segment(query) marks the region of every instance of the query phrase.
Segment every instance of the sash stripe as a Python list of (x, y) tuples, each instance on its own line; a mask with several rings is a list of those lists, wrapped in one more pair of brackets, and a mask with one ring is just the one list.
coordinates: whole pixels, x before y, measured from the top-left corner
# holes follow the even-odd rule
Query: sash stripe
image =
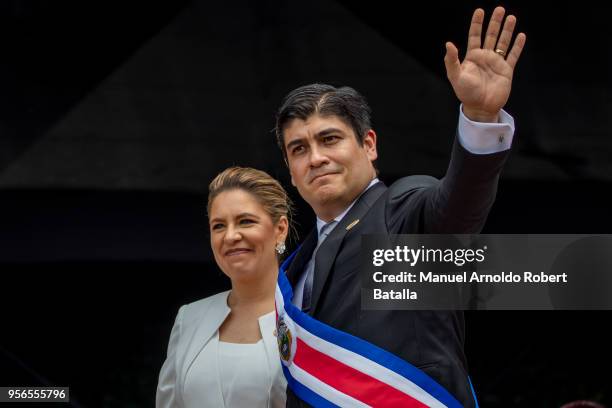
[[(373, 381), (384, 383), (390, 387), (394, 387), (398, 390), (418, 401), (424, 406), (435, 408), (443, 408), (447, 406), (434, 398), (407, 378), (402, 377), (395, 372), (390, 370), (374, 361), (369, 360), (360, 355), (351, 352), (335, 345), (315, 336), (294, 322), (288, 314), (285, 314), (284, 319), (294, 327), (294, 334), (297, 339), (323, 356), (327, 356), (334, 355), (332, 359), (347, 367), (356, 371), (360, 371)], [(291, 367), (297, 364), (296, 360), (299, 361), (302, 351), (299, 345), (296, 349), (294, 358)], [(315, 379), (318, 375), (319, 367), (315, 367), (315, 368), (309, 371)], [(350, 387), (362, 387), (363, 384), (350, 384)], [(347, 373), (337, 374), (340, 375), (350, 375)], [(282, 304), (282, 300), (278, 302)]]
[(369, 359), (361, 355), (318, 337), (298, 326), (295, 327), (298, 332), (298, 337), (311, 347), (324, 355), (333, 356), (334, 359), (354, 369), (362, 372), (372, 378), (384, 380), (385, 383), (411, 396), (427, 406), (434, 408), (442, 408), (445, 406), (412, 381), (391, 370), (375, 361)]
[[(346, 407), (367, 408), (369, 406), (343, 393), (316, 378), (306, 371), (293, 363), (288, 369), (291, 375), (294, 379), (294, 384), (299, 384), (311, 394), (311, 398), (315, 396), (318, 397), (318, 400), (314, 399), (310, 404), (316, 407)], [(307, 384), (309, 388), (307, 388), (301, 384)], [(302, 396), (296, 392), (301, 398)]]
[(351, 396), (369, 406), (386, 407), (426, 408), (426, 405), (404, 393), (380, 381), (313, 349), (298, 338), (297, 351), (293, 363), (316, 377), (323, 382), (340, 391)]
[(320, 322), (291, 304), (293, 292), (285, 273), (286, 267), (296, 255), (297, 249), (280, 267), (276, 292), (275, 308), (277, 313), (277, 323), (282, 318), (291, 333), (293, 358), (288, 362), (282, 360), (282, 367), (289, 386), (299, 398), (316, 407), (365, 407), (369, 406), (421, 408), (425, 407), (442, 408), (446, 407), (461, 408), (461, 404), (443, 387), (418, 368), (381, 348), (364, 340)]

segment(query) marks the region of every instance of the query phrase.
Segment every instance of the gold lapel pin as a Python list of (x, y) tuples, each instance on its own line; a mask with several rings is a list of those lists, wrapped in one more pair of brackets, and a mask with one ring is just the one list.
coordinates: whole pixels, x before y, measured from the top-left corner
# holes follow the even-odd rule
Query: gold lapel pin
[(360, 220), (359, 219), (355, 219), (357, 220), (352, 221), (346, 228), (347, 231), (351, 229), (357, 224), (358, 224)]

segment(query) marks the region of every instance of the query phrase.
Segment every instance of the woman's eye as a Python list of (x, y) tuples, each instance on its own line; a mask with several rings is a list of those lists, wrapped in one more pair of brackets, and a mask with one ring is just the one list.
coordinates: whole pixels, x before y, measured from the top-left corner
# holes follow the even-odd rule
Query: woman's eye
[(251, 224), (254, 223), (254, 220), (246, 219), (244, 219), (240, 221), (240, 224), (245, 225)]
[(223, 224), (217, 223), (215, 225), (214, 223), (211, 227), (212, 230), (217, 230), (222, 228), (223, 226)]
[(299, 154), (303, 152), (304, 150), (304, 146), (298, 146), (294, 148), (293, 147), (292, 154)]

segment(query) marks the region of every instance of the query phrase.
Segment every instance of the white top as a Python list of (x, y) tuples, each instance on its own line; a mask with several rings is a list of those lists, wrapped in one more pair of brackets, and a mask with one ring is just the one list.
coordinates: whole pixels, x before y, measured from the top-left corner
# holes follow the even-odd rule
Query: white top
[(178, 314), (169, 340), (167, 357), (160, 372), (155, 406), (159, 408), (224, 407), (230, 408), (239, 407), (270, 408), (286, 407), (286, 382), (282, 372), (275, 334), (275, 313), (271, 312), (260, 317), (258, 321), (262, 339), (255, 344), (240, 344), (220, 342), (218, 329), (230, 313), (227, 303), (228, 291), (181, 307)]
[[(258, 407), (276, 407), (270, 401), (270, 393), (274, 376), (282, 375), (280, 367), (280, 360), (278, 360), (278, 370), (274, 373), (270, 370), (263, 341), (263, 339), (256, 343), (246, 344), (231, 343), (220, 341), (218, 330), (214, 336), (198, 354), (188, 371), (185, 382), (185, 406), (210, 406), (204, 404), (208, 390), (213, 390), (220, 385), (225, 408)], [(275, 320), (274, 311), (258, 318), (260, 320)]]
[(219, 342), (218, 359), (222, 362), (219, 366), (223, 397), (226, 407), (242, 407), (246, 406), (261, 407), (269, 406), (269, 395), (271, 387), (272, 375), (267, 368), (266, 355), (262, 339), (258, 342), (253, 344), (242, 344)]

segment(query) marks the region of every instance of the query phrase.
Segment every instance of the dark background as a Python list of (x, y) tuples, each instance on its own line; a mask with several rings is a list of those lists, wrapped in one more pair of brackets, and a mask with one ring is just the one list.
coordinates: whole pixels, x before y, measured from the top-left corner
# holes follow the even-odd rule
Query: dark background
[[(207, 185), (217, 172), (233, 164), (255, 166), (280, 179), (298, 204), (298, 229), (303, 237), (315, 218), (291, 186), (273, 137), (274, 113), (282, 97), (294, 87), (315, 81), (355, 87), (369, 99), (379, 140), (380, 178), (388, 183), (408, 174), (444, 175), (459, 108), (443, 70), (444, 41), (453, 40), (463, 52), (472, 9), (484, 6), (488, 16), (497, 3), (486, 1), (401, 3), (388, 0), (364, 3), (337, 1), (283, 2), (279, 0), (218, 2), (171, 0), (144, 2), (6, 0), (0, 4), (0, 385), (69, 385), (74, 407), (134, 407), (153, 406), (156, 382), (177, 307), (229, 287), (229, 281), (216, 269), (209, 246), (204, 202)], [(518, 29), (527, 33), (527, 46), (517, 67), (511, 98), (506, 108), (517, 120), (513, 151), (500, 182), (498, 197), (484, 233), (611, 233), (612, 141), (611, 51), (612, 35), (609, 19), (594, 0), (570, 4), (508, 1), (502, 5), (518, 17)], [(609, 312), (489, 312), (467, 312), (467, 350), (472, 378), (482, 407), (557, 407), (570, 400), (589, 399), (611, 405), (610, 367), (612, 356)]]

